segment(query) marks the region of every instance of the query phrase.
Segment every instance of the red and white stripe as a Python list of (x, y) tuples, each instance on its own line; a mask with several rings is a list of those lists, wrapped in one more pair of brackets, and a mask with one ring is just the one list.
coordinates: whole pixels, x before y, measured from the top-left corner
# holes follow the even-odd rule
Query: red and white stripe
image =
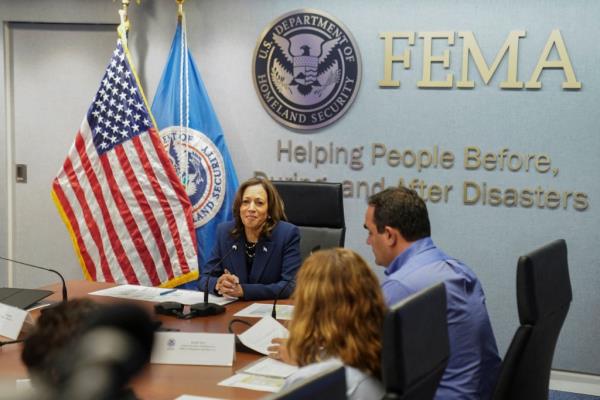
[(99, 156), (92, 141), (92, 133), (85, 117), (81, 128), (63, 166), (53, 183), (53, 190), (73, 231), (84, 267), (91, 279), (98, 281), (138, 284), (149, 286), (158, 286), (198, 269), (194, 232), (189, 201), (181, 184), (154, 129), (143, 133)]

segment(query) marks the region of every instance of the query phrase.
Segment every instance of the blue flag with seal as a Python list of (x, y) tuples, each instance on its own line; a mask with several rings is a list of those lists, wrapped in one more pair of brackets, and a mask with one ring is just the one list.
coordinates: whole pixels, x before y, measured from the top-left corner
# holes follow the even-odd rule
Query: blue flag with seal
[(235, 170), (227, 148), (222, 129), (215, 113), (200, 75), (187, 44), (185, 16), (180, 10), (177, 27), (166, 66), (157, 89), (151, 109), (160, 132), (160, 137), (192, 203), (193, 213), (193, 221), (196, 232), (199, 263), (201, 269), (206, 263), (214, 246), (217, 224), (232, 219), (232, 206), (238, 182)]

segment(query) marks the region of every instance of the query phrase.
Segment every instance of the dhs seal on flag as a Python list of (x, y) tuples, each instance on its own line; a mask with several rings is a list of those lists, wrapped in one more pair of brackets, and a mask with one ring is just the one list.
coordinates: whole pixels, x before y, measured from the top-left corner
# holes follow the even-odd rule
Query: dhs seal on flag
[(225, 165), (220, 151), (208, 137), (199, 131), (190, 128), (171, 126), (160, 131), (160, 137), (179, 176), (186, 190), (192, 204), (194, 228), (198, 228), (206, 224), (215, 216), (222, 206), (225, 196), (226, 180)]
[(303, 9), (290, 12), (278, 18), (263, 32), (257, 43), (254, 58), (253, 73), (254, 85), (264, 107), (276, 121), (291, 128), (303, 130), (313, 130), (329, 125), (341, 117), (350, 107), (359, 89), (361, 77), (361, 62), (358, 48), (352, 35), (344, 25), (324, 12), (310, 9)]

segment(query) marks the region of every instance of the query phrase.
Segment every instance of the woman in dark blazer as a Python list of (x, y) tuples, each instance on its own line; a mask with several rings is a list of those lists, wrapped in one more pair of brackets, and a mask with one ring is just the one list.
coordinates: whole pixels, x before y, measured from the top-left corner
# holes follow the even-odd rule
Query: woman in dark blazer
[(251, 178), (240, 185), (235, 198), (233, 208), (234, 220), (220, 224), (217, 230), (217, 243), (200, 279), (200, 289), (206, 288), (207, 280), (210, 293), (230, 296), (248, 300), (287, 298), (293, 290), (295, 277), (301, 263), (299, 230), (295, 225), (285, 222), (286, 217), (282, 200), (273, 185), (267, 179)]

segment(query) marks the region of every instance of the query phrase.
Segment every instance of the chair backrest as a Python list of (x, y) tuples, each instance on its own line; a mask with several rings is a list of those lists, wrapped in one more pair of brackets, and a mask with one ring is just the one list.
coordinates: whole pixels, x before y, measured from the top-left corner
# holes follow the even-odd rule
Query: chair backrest
[(319, 373), (309, 379), (297, 383), (273, 395), (266, 397), (265, 400), (296, 400), (315, 399), (342, 400), (346, 400), (346, 379), (344, 366), (336, 366)]
[(504, 359), (494, 394), (494, 400), (507, 399), (548, 399), (550, 373), (553, 356), (557, 340), (571, 303), (572, 293), (567, 260), (567, 247), (565, 241), (561, 239), (550, 243), (519, 258), (517, 269), (517, 298), (520, 326), (515, 334)]
[(421, 291), (405, 299), (393, 306), (385, 317), (384, 324), (382, 355), (382, 376), (386, 392), (386, 399), (414, 399), (425, 400), (433, 398), (437, 389), (447, 364), (449, 356), (449, 343), (447, 326), (446, 291), (442, 282)]
[(295, 181), (272, 181), (283, 200), (288, 221), (298, 226), (301, 234), (301, 255), (303, 260), (315, 249), (321, 248), (344, 247), (346, 227), (345, 225), (342, 184), (340, 183)]

